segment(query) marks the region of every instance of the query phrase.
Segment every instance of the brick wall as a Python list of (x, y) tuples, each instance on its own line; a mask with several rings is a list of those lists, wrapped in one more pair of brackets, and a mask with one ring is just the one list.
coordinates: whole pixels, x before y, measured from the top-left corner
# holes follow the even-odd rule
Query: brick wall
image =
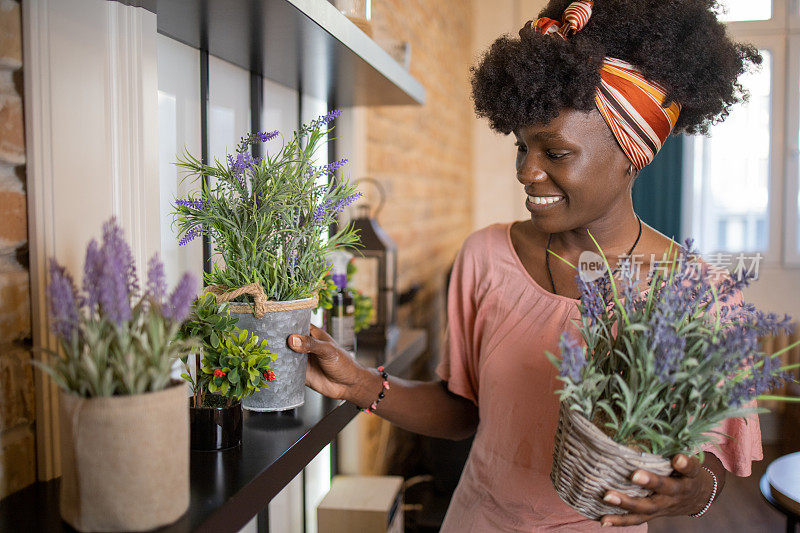
[(36, 469), (34, 418), (35, 414), (33, 375), (31, 359), (30, 293), (27, 254), (27, 224), (24, 134), (20, 3), (16, 0), (0, 0), (0, 222), (0, 320), (0, 498), (34, 481)]
[(377, 40), (388, 37), (411, 42), (411, 73), (427, 89), (425, 106), (390, 106), (370, 108), (367, 114), (367, 174), (379, 180), (387, 188), (389, 199), (378, 220), (398, 245), (398, 284), (401, 292), (417, 283), (423, 288), (412, 303), (400, 310), (399, 323), (429, 328), (431, 352), (437, 358), (444, 325), (444, 287), (446, 273), (460, 246), (471, 230), (472, 196), (471, 147), (472, 107), (469, 98), (468, 70), (471, 62), (471, 3), (460, 0), (373, 0), (372, 5), (373, 37)]

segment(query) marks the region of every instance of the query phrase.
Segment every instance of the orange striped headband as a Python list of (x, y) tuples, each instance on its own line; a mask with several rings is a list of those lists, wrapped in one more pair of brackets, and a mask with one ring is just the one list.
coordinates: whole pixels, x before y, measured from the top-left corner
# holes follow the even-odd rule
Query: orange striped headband
[[(667, 108), (662, 107), (666, 94), (665, 88), (652, 80), (647, 80), (641, 71), (627, 61), (605, 56), (600, 72), (601, 80), (594, 97), (597, 107), (627, 156), (639, 171), (653, 160), (677, 122), (681, 107), (677, 102), (672, 102)], [(562, 23), (546, 17), (538, 18), (533, 24), (534, 30), (543, 35), (557, 35), (565, 39), (584, 28), (592, 14), (593, 0), (573, 1), (565, 10)]]

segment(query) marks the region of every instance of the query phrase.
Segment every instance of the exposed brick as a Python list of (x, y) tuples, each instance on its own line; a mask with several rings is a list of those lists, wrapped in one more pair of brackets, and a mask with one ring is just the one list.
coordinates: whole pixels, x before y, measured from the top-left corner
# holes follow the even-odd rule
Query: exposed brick
[(0, 0), (0, 68), (13, 69), (19, 69), (22, 65), (21, 15), (20, 12), (20, 5), (18, 2), (9, 0)]
[(35, 439), (33, 426), (21, 426), (0, 434), (0, 498), (17, 491), (34, 482), (36, 469), (35, 444)]
[(35, 399), (33, 375), (33, 368), (30, 347), (19, 343), (14, 343), (0, 346), (0, 431), (5, 431), (14, 427), (32, 424), (35, 418)]
[(30, 337), (30, 307), (29, 284), (29, 272), (14, 260), (8, 257), (0, 257), (0, 344), (3, 344)]
[(0, 94), (0, 161), (10, 164), (25, 164), (24, 126), (22, 102), (20, 97), (16, 95)]
[(441, 300), (447, 269), (472, 226), (471, 130), (472, 110), (469, 94), (468, 71), (472, 59), (469, 45), (456, 46), (452, 43), (470, 43), (471, 9), (465, 9), (462, 0), (439, 0), (432, 2), (401, 0), (384, 0), (372, 4), (372, 24), (376, 40), (391, 38), (410, 41), (411, 45), (411, 72), (426, 89), (426, 104), (422, 106), (390, 106), (370, 108), (367, 113), (367, 173), (382, 183), (387, 191), (387, 203), (380, 217), (380, 223), (398, 244), (398, 285), (401, 292), (418, 283), (422, 287), (413, 304), (399, 311), (400, 324), (428, 327), (434, 355), (444, 322), (444, 306), (432, 304)]
[(24, 192), (4, 190), (0, 187), (0, 213), (2, 213), (2, 224), (0, 224), (0, 248), (15, 248), (23, 244), (27, 241), (27, 214), (26, 197)]

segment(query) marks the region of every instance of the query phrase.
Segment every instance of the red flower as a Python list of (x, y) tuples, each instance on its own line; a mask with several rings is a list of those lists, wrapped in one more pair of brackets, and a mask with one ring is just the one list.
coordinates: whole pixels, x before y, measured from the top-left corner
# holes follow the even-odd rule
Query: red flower
[(264, 376), (267, 380), (268, 381), (272, 381), (276, 380), (276, 377), (273, 371), (272, 370), (268, 370), (264, 375)]
[(221, 369), (215, 369), (213, 373), (215, 375), (213, 376), (221, 377), (226, 375), (226, 373)]

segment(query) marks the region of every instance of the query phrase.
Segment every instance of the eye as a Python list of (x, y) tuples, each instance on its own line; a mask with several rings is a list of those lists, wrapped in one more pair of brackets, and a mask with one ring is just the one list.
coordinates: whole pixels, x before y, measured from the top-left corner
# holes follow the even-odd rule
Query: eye
[(557, 153), (547, 150), (546, 155), (549, 159), (553, 160), (557, 160), (562, 158), (567, 155), (569, 154), (567, 153)]

